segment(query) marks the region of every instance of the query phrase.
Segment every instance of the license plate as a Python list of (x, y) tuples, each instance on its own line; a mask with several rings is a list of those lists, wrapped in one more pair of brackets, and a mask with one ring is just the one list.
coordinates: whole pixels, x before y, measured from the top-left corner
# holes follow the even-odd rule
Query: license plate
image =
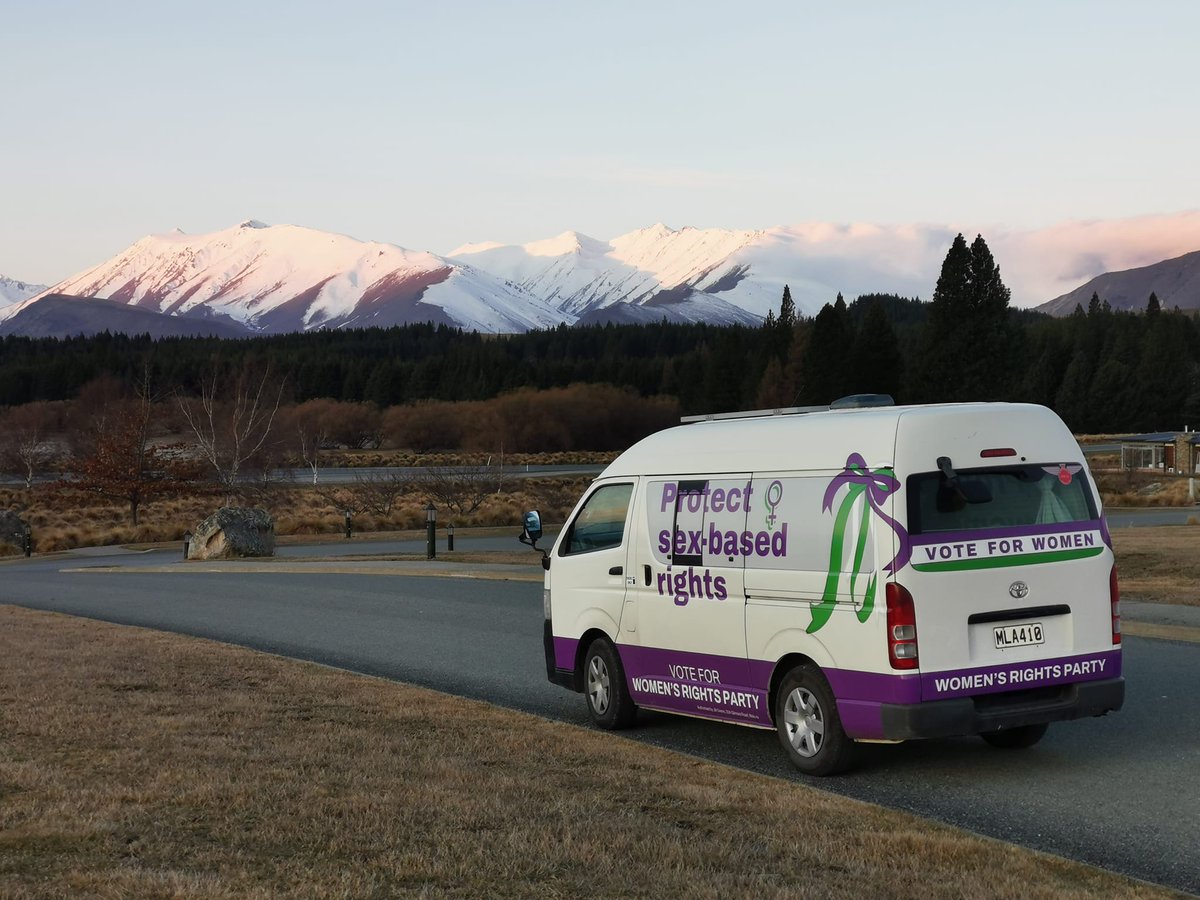
[(996, 649), (1004, 649), (1021, 646), (1039, 645), (1045, 642), (1043, 624), (1035, 622), (1015, 625), (998, 626), (994, 628), (994, 641)]

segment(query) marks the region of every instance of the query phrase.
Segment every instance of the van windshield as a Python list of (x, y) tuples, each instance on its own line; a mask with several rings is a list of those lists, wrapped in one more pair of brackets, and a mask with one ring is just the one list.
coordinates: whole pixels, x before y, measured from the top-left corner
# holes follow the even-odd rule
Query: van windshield
[(1026, 465), (959, 470), (955, 485), (940, 471), (913, 474), (907, 481), (908, 530), (911, 535), (1090, 521), (1099, 518), (1096, 504), (1080, 464), (1032, 464)]

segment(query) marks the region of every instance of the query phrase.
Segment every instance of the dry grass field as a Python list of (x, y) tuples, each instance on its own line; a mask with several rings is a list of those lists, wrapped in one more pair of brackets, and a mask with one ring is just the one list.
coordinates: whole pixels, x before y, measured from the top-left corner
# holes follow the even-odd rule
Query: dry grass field
[[(0, 487), (0, 509), (13, 509), (31, 524), (35, 552), (41, 553), (90, 546), (176, 541), (221, 505), (223, 497), (211, 493), (149, 500), (140, 507), (138, 526), (130, 525), (128, 505), (79, 492), (36, 487), (32, 490)], [(518, 529), (523, 510), (540, 508), (550, 521), (563, 521), (588, 482), (587, 478), (513, 480), (505, 482), (498, 493), (488, 493), (477, 510), (462, 516), (444, 508), (438, 511), (439, 523), (461, 526), (508, 525)], [(277, 535), (338, 535), (344, 530), (344, 514), (331, 499), (309, 485), (279, 485), (245, 500), (246, 504), (266, 507), (275, 518)], [(418, 485), (411, 487), (388, 513), (357, 512), (352, 519), (354, 532), (388, 532), (424, 528), (427, 497)], [(0, 556), (13, 555), (20, 551), (13, 546), (0, 544)]]
[(1200, 606), (1200, 526), (1187, 525), (1116, 529), (1112, 533), (1122, 595), (1142, 600)]
[(687, 896), (698, 897), (1170, 897), (1169, 891), (786, 781), (749, 774), (595, 732), (395, 683), (362, 677), (201, 640), (0, 606), (0, 894), (6, 898), (95, 897), (207, 898), (452, 896), (465, 897)]

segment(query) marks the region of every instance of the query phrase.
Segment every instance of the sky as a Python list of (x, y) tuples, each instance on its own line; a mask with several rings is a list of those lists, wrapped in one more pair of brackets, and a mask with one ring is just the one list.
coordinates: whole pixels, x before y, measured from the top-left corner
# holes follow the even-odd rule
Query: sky
[(77, 2), (0, 0), (0, 275), (49, 284), (103, 261), (148, 233), (217, 231), (248, 218), (301, 225), (443, 254), (468, 241), (525, 243), (573, 229), (604, 240), (659, 221), (674, 227), (760, 228), (807, 222), (943, 225), (969, 233), (1200, 210), (1197, 41), (1200, 4), (1181, 2), (859, 2), (852, 4), (789, 2), (431, 2)]

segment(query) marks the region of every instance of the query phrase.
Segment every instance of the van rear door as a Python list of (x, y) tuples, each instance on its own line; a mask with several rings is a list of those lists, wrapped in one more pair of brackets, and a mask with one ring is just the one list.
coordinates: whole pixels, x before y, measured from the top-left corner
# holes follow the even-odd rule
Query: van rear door
[[(1096, 495), (1078, 447), (1052, 412), (1053, 427), (1012, 413), (1037, 407), (998, 408), (998, 422), (977, 413), (968, 431), (963, 423), (950, 423), (952, 438), (938, 451), (935, 429), (927, 428), (923, 466), (907, 468), (897, 506), (903, 509), (911, 553), (909, 565), (896, 577), (914, 598), (923, 701), (1041, 687), (1119, 675), (1119, 658), (1113, 647), (1109, 587), (1113, 558)], [(905, 431), (898, 432), (898, 453)]]

